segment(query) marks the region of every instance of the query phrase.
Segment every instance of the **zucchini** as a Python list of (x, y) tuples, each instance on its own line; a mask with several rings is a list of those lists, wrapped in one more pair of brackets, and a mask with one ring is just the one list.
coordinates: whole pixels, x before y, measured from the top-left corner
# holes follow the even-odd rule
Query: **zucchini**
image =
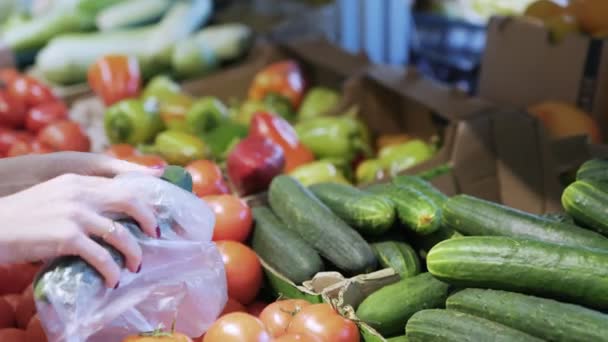
[(479, 342), (483, 341), (504, 342), (542, 342), (543, 340), (529, 335), (525, 333), (489, 320), (464, 313), (446, 310), (435, 309), (421, 311), (412, 316), (406, 326), (406, 335), (411, 342), (427, 342), (431, 341), (452, 342)]
[(608, 159), (591, 159), (584, 163), (578, 170), (576, 176), (576, 180), (587, 180), (604, 181), (608, 181)]
[(376, 259), (370, 246), (357, 232), (338, 217), (306, 188), (293, 178), (285, 175), (281, 175), (274, 178), (269, 189), (269, 202), (272, 209), (283, 222), (305, 240), (325, 258), (341, 270), (353, 274), (365, 273), (375, 269)]
[(276, 270), (296, 284), (300, 284), (305, 281), (311, 279), (317, 273), (323, 270), (323, 263), (318, 253), (294, 232), (288, 229), (283, 224), (268, 207), (254, 207), (252, 211), (255, 222), (255, 228), (253, 233), (252, 246), (259, 257)]
[(592, 229), (597, 231), (601, 234), (608, 235), (608, 212), (605, 210), (608, 203), (608, 185), (595, 181), (576, 181), (568, 186), (564, 191), (562, 195), (562, 204), (568, 214), (572, 216), (575, 220)]
[(557, 222), (498, 204), (465, 195), (457, 195), (446, 201), (443, 210), (443, 226), (456, 230), (465, 235), (483, 236), (487, 235), (496, 236), (505, 236), (532, 239), (552, 243), (579, 247), (608, 249), (608, 239), (594, 232), (570, 224)]
[(96, 18), (96, 26), (100, 31), (104, 31), (127, 28), (135, 26), (139, 26), (153, 23), (161, 18), (166, 11), (172, 6), (172, 0), (126, 0), (118, 3), (105, 9), (98, 14)]
[(388, 336), (402, 333), (404, 325), (412, 315), (421, 310), (425, 309), (441, 307), (444, 303), (447, 296), (448, 285), (436, 279), (429, 273), (423, 273), (410, 278), (406, 278), (396, 283), (381, 288), (363, 300), (356, 311), (356, 316), (362, 321), (366, 323), (375, 329), (384, 336)]
[(392, 183), (398, 186), (409, 187), (419, 191), (434, 201), (437, 206), (442, 207), (448, 198), (447, 196), (438, 190), (431, 184), (422, 178), (417, 176), (402, 175), (404, 176), (399, 176), (393, 179)]
[(457, 286), (499, 289), (541, 295), (601, 309), (608, 309), (608, 252), (546, 243), (538, 241), (501, 237), (464, 237), (444, 241), (435, 246), (427, 256), (427, 269), (437, 278)]
[(366, 191), (377, 194), (383, 195), (394, 202), (400, 222), (413, 231), (421, 235), (426, 235), (434, 232), (439, 228), (441, 219), (441, 209), (428, 197), (419, 191), (414, 189), (385, 183), (386, 184), (377, 184), (366, 188)]
[(382, 196), (367, 193), (349, 185), (334, 183), (322, 183), (313, 185), (308, 188), (314, 193), (314, 195), (318, 198), (338, 216), (361, 233), (371, 235), (381, 235), (390, 229), (395, 220), (395, 208), (393, 202)]
[(394, 241), (386, 241), (382, 242), (374, 243), (371, 245), (381, 266), (387, 268), (391, 268), (403, 278), (411, 277), (420, 273), (421, 266), (418, 256), (412, 247), (406, 243)]
[(546, 340), (567, 342), (590, 341), (608, 341), (608, 315), (576, 305), (563, 303), (554, 300), (525, 295), (517, 293), (493, 290), (471, 289), (465, 289), (449, 297), (446, 303), (447, 309), (466, 313), (496, 322)]
[[(34, 281), (34, 298), (38, 301), (48, 302), (51, 293), (61, 297), (66, 302), (60, 302), (59, 305), (71, 306), (77, 303), (87, 303), (87, 299), (105, 290), (102, 277), (96, 270), (80, 257), (76, 256), (63, 256), (55, 259), (43, 268)], [(192, 179), (190, 175), (185, 169), (175, 166), (168, 166), (161, 178), (192, 193)], [(130, 219), (116, 220), (131, 232), (137, 239), (147, 239), (136, 222)], [(108, 250), (114, 260), (120, 267), (124, 269), (124, 258), (120, 252), (110, 245), (101, 240), (95, 239), (98, 243)], [(159, 227), (162, 233), (172, 230), (173, 218), (159, 218)], [(58, 305), (54, 301), (51, 305)]]

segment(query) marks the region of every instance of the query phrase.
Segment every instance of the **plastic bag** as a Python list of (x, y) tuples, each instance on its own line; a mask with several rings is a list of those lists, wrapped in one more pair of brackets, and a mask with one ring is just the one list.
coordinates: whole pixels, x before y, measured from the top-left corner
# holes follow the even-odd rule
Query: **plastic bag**
[(80, 258), (64, 257), (53, 261), (58, 266), (40, 276), (35, 283), (35, 295), (39, 316), (50, 341), (82, 342), (87, 341), (119, 341), (127, 335), (140, 332), (151, 331), (162, 325), (168, 329), (175, 322), (176, 330), (192, 337), (201, 336), (221, 312), (227, 299), (226, 281), (222, 259), (211, 238), (213, 233), (214, 215), (205, 203), (193, 195), (165, 181), (149, 176), (131, 174), (116, 177), (109, 186), (128, 190), (137, 194), (139, 198), (154, 206), (161, 231), (161, 239), (149, 238), (140, 231), (136, 224), (122, 217), (111, 217), (118, 220), (136, 236), (143, 250), (142, 269), (137, 275), (123, 269), (119, 289), (107, 289), (100, 275)]

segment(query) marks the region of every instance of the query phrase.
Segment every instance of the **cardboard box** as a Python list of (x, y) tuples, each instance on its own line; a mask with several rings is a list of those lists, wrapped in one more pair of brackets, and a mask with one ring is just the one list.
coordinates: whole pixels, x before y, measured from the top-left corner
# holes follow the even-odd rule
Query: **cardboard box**
[(488, 25), (486, 46), (482, 61), (479, 85), (479, 94), (482, 98), (501, 104), (520, 106), (526, 106), (548, 100), (555, 100), (573, 104), (590, 113), (598, 120), (604, 133), (608, 133), (608, 54), (606, 50), (607, 40), (596, 39), (580, 34), (567, 35), (561, 42), (551, 42), (548, 30), (540, 23), (521, 18), (511, 18), (497, 17), (491, 19)]

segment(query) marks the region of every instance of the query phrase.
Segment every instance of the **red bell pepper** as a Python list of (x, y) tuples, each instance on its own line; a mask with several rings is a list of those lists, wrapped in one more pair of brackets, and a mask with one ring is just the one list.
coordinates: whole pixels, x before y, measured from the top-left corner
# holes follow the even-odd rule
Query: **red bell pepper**
[(298, 108), (304, 96), (305, 82), (303, 75), (297, 63), (289, 60), (272, 64), (257, 73), (253, 81), (249, 91), (249, 99), (261, 101), (269, 94), (278, 94), (288, 99), (294, 108)]
[(314, 155), (309, 149), (300, 142), (294, 129), (287, 121), (279, 116), (271, 114), (267, 112), (257, 112), (254, 116), (251, 122), (249, 132), (250, 136), (262, 136), (268, 138), (283, 148), (286, 161), (285, 169), (288, 172), (301, 165), (306, 164), (314, 160)]
[(138, 96), (141, 88), (141, 75), (139, 65), (137, 59), (133, 57), (121, 55), (109, 55), (101, 58), (94, 63), (88, 71), (88, 81), (89, 85), (96, 94), (101, 97), (105, 104), (109, 106), (123, 99), (134, 98)]

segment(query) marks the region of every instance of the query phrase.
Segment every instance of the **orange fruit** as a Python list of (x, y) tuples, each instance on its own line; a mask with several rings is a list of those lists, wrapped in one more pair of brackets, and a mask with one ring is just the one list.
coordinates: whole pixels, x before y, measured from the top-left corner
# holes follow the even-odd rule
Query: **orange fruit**
[(596, 35), (607, 30), (608, 30), (608, 1), (604, 0), (571, 0), (568, 9), (577, 19), (582, 29), (586, 32), (592, 35)]

